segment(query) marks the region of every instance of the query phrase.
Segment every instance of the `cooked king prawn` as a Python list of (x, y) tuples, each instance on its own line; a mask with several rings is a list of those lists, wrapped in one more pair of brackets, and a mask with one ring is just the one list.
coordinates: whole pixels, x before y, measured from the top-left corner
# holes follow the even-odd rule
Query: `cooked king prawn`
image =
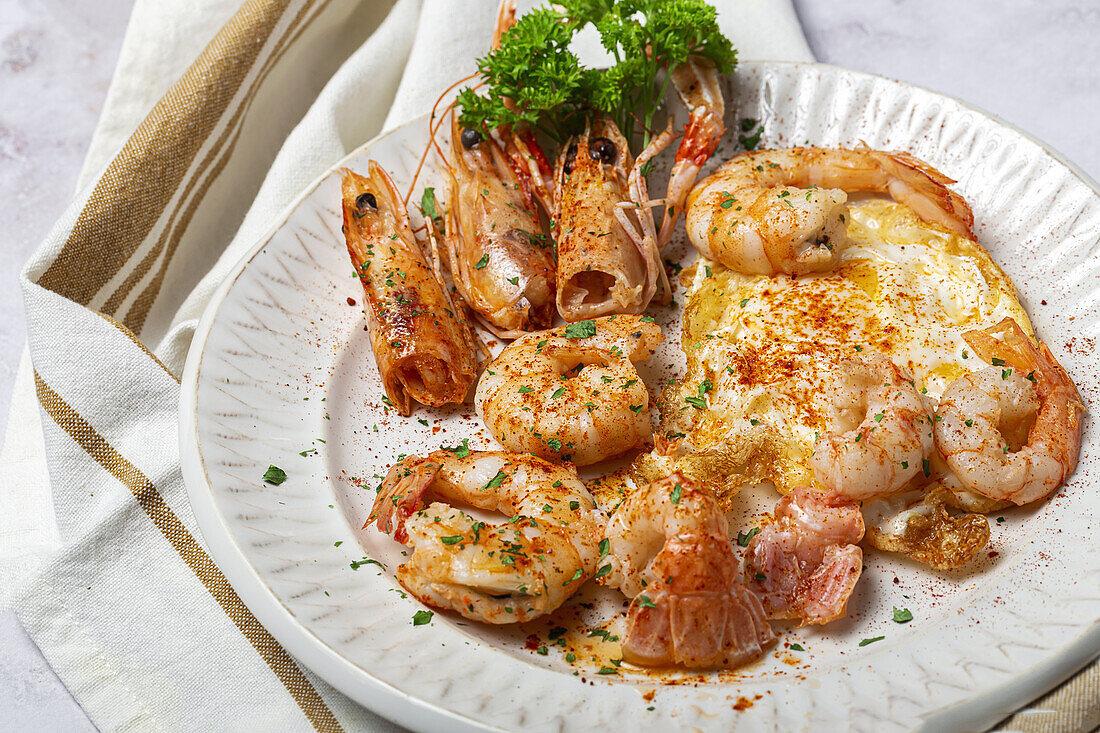
[(692, 190), (687, 205), (687, 232), (692, 243), (701, 253), (736, 271), (748, 274), (803, 274), (834, 269), (847, 242), (847, 191), (884, 193), (909, 206), (922, 219), (974, 240), (972, 211), (963, 199), (946, 186), (955, 182), (907, 153), (891, 153), (866, 149), (829, 149), (808, 147), (757, 151), (743, 154), (728, 161)]
[(759, 599), (737, 578), (737, 562), (729, 541), (727, 521), (714, 499), (697, 485), (677, 473), (643, 487), (622, 502), (607, 524), (607, 572), (599, 582), (618, 588), (633, 599), (628, 614), (628, 626), (623, 645), (623, 660), (640, 665), (681, 665), (694, 668), (743, 665), (759, 657), (774, 638)]
[[(594, 573), (598, 557), (597, 542), (603, 530), (604, 517), (572, 467), (557, 466), (529, 455), (490, 451), (471, 451), (461, 456), (455, 451), (438, 450), (425, 457), (409, 456), (393, 466), (383, 482), (366, 525), (376, 521), (378, 529), (413, 548), (411, 558), (396, 571), (399, 582), (421, 601), (435, 607), (451, 609), (470, 619), (500, 624), (531, 620), (556, 609)], [(499, 523), (480, 522), (451, 504), (468, 505), (512, 517)]]
[(1014, 320), (1008, 319), (989, 329), (963, 335), (981, 358), (995, 365), (961, 377), (946, 389), (938, 409), (935, 433), (938, 449), (965, 488), (992, 499), (1011, 501), (1020, 505), (1045, 497), (1061, 485), (1076, 467), (1080, 449), (1084, 405), (1071, 379), (1043, 342), (1033, 343)]
[(616, 315), (527, 335), (510, 344), (487, 366), (476, 388), (475, 403), (479, 415), (497, 440), (509, 450), (528, 452), (553, 461), (569, 460), (578, 465), (588, 465), (638, 447), (652, 436), (648, 392), (633, 363), (649, 358), (663, 338), (659, 325), (635, 315)]

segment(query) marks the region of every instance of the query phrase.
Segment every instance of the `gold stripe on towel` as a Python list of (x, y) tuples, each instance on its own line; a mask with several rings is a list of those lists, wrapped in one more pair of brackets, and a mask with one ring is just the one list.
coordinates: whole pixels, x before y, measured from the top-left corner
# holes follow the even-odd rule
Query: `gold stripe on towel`
[[(316, 7), (312, 1), (305, 5), (273, 47), (273, 51), (264, 62), (248, 92), (227, 124), (226, 129), (217, 141), (184, 191), (177, 209), (173, 211), (168, 223), (152, 251), (148, 253), (122, 286), (113, 293), (103, 308), (105, 312), (112, 313), (136, 333), (140, 334), (150, 309), (158, 296), (169, 266), (189, 223), (206, 196), (208, 190), (228, 163), (244, 128), (244, 117), (261, 88), (262, 83), (286, 53), (321, 13), (317, 12), (307, 18), (307, 14)], [(116, 313), (117, 309), (138, 282), (144, 279), (165, 249), (156, 273), (124, 313)], [(199, 181), (212, 160), (215, 164), (205, 179)]]
[(38, 280), (40, 285), (85, 306), (126, 263), (149, 234), (178, 189), (197, 154), (230, 105), (291, 0), (248, 0), (209, 44), (181, 78), (157, 104), (101, 175), (60, 253)]
[(250, 612), (211, 559), (163, 499), (156, 487), (144, 474), (117, 451), (85, 420), (45, 383), (36, 370), (35, 381), (38, 400), (53, 420), (99, 464), (127, 487), (157, 528), (171, 544), (284, 685), (316, 730), (328, 732), (343, 731), (342, 727), (319, 694), (290, 656)]

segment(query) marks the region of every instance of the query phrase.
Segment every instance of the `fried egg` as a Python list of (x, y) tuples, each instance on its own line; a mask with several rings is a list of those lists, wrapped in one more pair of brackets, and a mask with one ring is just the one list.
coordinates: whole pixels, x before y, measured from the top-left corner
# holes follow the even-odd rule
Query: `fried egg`
[(985, 366), (962, 340), (963, 332), (985, 328), (1011, 316), (1031, 335), (1031, 327), (1011, 281), (980, 244), (921, 220), (905, 205), (882, 199), (851, 206), (848, 245), (835, 271), (795, 277), (740, 274), (703, 257), (681, 276), (687, 283), (682, 347), (688, 364), (684, 378), (663, 393), (659, 436), (666, 449), (643, 457), (636, 466), (643, 477), (678, 469), (717, 485), (721, 497), (748, 485), (771, 482), (783, 493), (799, 485), (816, 485), (808, 461), (818, 436), (831, 430), (834, 412), (819, 399), (823, 383), (842, 361), (865, 352), (881, 352), (912, 375), (916, 387), (935, 401), (955, 378)]

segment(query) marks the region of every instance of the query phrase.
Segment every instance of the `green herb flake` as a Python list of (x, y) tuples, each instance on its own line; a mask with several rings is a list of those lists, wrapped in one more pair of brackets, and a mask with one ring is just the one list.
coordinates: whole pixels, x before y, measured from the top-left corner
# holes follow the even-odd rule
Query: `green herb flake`
[(427, 216), (432, 219), (438, 219), (441, 215), (437, 208), (434, 190), (432, 187), (426, 187), (423, 191), (420, 206), (425, 216)]
[(886, 637), (884, 636), (879, 636), (861, 640), (858, 645), (859, 647), (863, 647), (882, 640)]
[(434, 614), (431, 610), (419, 610), (412, 616), (412, 626), (420, 626), (430, 624)]
[(461, 445), (453, 446), (454, 447), (442, 446), (442, 449), (452, 452), (460, 459), (468, 457), (471, 452), (468, 445), (468, 439), (463, 438)]
[(274, 465), (270, 465), (263, 475), (263, 480), (268, 483), (274, 485), (281, 485), (287, 478), (286, 472)]
[(909, 609), (905, 608), (900, 609), (895, 607), (893, 609), (893, 621), (900, 624), (902, 623), (906, 623), (913, 620), (913, 615)]
[(482, 269), (488, 265), (489, 259), (489, 255), (485, 254), (474, 266), (475, 269)]
[(587, 338), (596, 335), (596, 325), (594, 320), (586, 320), (568, 324), (565, 328), (564, 335), (568, 338)]
[(746, 548), (753, 537), (760, 532), (760, 527), (755, 527), (744, 533), (739, 532), (737, 538), (738, 545)]

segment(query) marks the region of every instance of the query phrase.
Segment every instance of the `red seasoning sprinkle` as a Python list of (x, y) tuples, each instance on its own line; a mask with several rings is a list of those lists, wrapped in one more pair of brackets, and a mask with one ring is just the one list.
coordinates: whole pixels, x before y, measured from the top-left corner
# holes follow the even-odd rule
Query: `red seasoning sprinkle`
[(355, 299), (351, 297), (347, 297), (347, 302), (349, 306), (355, 306), (357, 303)]

